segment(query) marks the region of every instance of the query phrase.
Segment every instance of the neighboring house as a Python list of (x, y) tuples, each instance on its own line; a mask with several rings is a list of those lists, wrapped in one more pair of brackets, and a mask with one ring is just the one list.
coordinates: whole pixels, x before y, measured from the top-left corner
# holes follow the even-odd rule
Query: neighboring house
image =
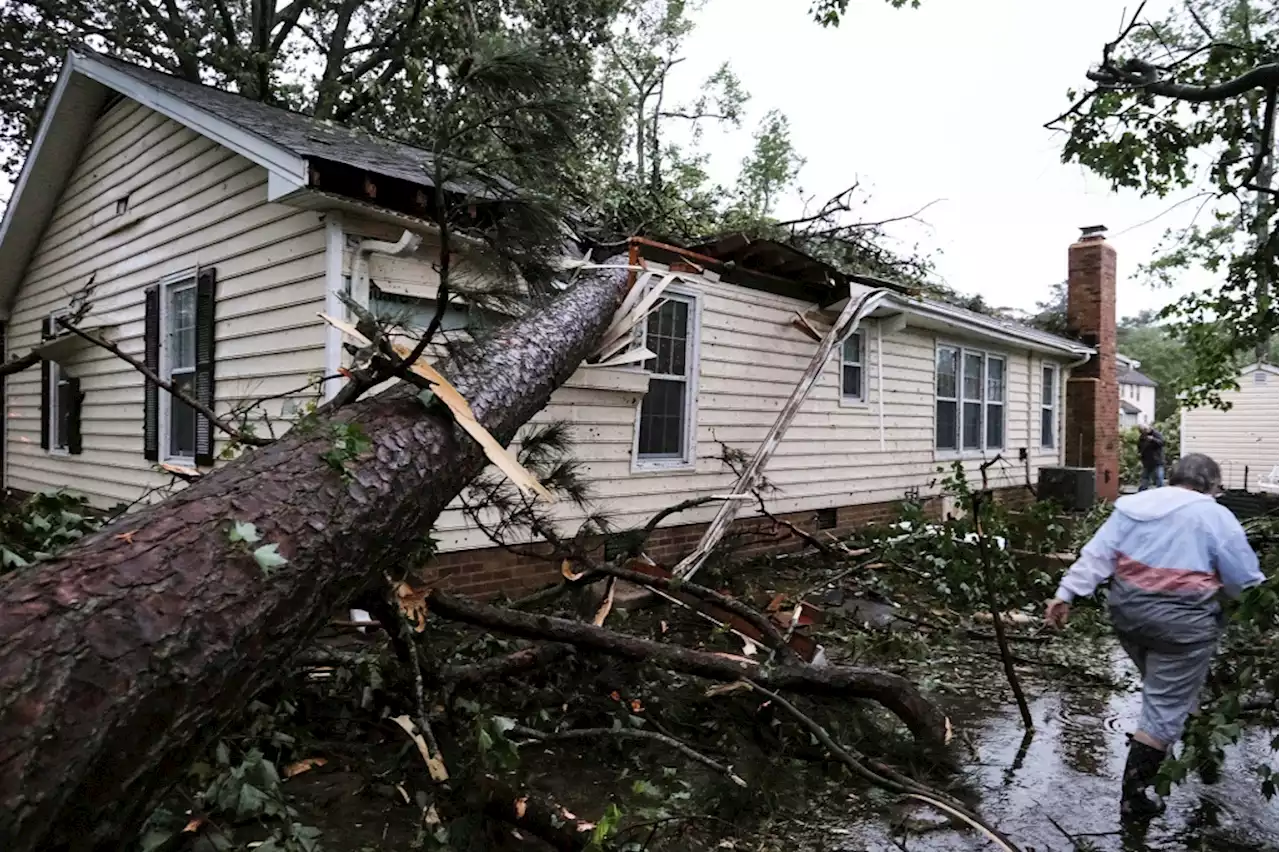
[[(105, 350), (55, 332), (52, 319), (92, 277), (94, 310), (83, 323), (222, 413), (244, 398), (275, 396), (264, 406), (272, 430), (283, 431), (319, 391), (305, 386), (345, 363), (340, 338), (316, 313), (344, 314), (338, 294), (426, 316), (436, 297), (435, 229), (424, 217), (427, 153), (97, 55), (72, 54), (61, 75), (0, 228), (0, 318), (6, 359), (40, 346), (46, 368), (11, 375), (4, 386), (3, 485), (20, 491), (72, 488), (102, 507), (137, 499), (170, 481), (158, 464), (215, 465), (226, 440), (199, 417)], [(1083, 332), (1097, 347), (927, 300), (881, 281), (848, 276), (781, 244), (731, 237), (686, 249), (633, 239), (633, 260), (681, 274), (639, 333), (658, 357), (647, 368), (580, 368), (537, 419), (571, 422), (579, 461), (599, 507), (623, 529), (684, 498), (725, 492), (735, 478), (720, 459), (722, 443), (752, 453), (816, 351), (811, 329), (830, 322), (849, 295), (888, 285), (891, 296), (831, 360), (768, 467), (771, 510), (808, 525), (843, 530), (870, 519), (889, 519), (906, 493), (928, 498), (940, 492), (938, 468), (960, 459), (976, 482), (980, 462), (1000, 457), (987, 471), (991, 486), (1023, 494), (1042, 466), (1097, 465), (1100, 494), (1114, 493), (1117, 445), (1114, 406), (1114, 253), (1097, 232), (1071, 247), (1071, 282), (1094, 306)], [(538, 575), (489, 542), (455, 507), (435, 525), (442, 572), (460, 569), (455, 585), (476, 593), (537, 583)], [(716, 510), (710, 505), (667, 519), (649, 552), (666, 560), (686, 553)], [(559, 506), (565, 524), (577, 524), (582, 512)], [(449, 315), (452, 328), (469, 323), (466, 311)]]
[(1156, 396), (1158, 383), (1137, 370), (1141, 363), (1122, 354), (1117, 354), (1117, 378), (1120, 396), (1120, 427), (1127, 429), (1155, 422)]
[(1223, 392), (1222, 399), (1231, 404), (1230, 410), (1224, 411), (1209, 407), (1183, 408), (1181, 412), (1180, 454), (1202, 453), (1214, 458), (1222, 468), (1225, 488), (1255, 491), (1273, 490), (1264, 486), (1280, 461), (1280, 370), (1270, 364), (1254, 364), (1244, 369), (1237, 380), (1240, 390)]

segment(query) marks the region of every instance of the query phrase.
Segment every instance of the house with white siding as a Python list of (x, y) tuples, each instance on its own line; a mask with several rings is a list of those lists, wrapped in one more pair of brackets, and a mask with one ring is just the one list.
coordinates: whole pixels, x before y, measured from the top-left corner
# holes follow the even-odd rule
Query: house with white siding
[[(221, 462), (227, 439), (206, 420), (105, 349), (59, 332), (55, 319), (92, 280), (91, 310), (80, 324), (223, 415), (247, 399), (266, 398), (259, 435), (286, 430), (306, 405), (335, 393), (346, 357), (340, 338), (317, 314), (344, 315), (341, 292), (376, 310), (381, 300), (428, 317), (436, 305), (438, 233), (426, 213), (429, 153), (88, 52), (69, 55), (0, 226), (0, 324), (6, 361), (38, 349), (43, 365), (3, 379), (2, 484), (17, 493), (62, 488), (85, 494), (99, 507), (134, 501), (173, 480), (162, 464), (207, 470)], [(999, 457), (988, 473), (992, 487), (1025, 494), (1043, 466), (1096, 467), (1100, 495), (1114, 487), (1116, 456), (1114, 401), (1114, 251), (1094, 228), (1070, 249), (1072, 293), (1092, 306), (1076, 341), (924, 298), (908, 288), (840, 272), (781, 244), (733, 235), (688, 248), (634, 239), (632, 263), (680, 274), (637, 333), (656, 358), (628, 367), (581, 367), (537, 419), (568, 421), (595, 503), (623, 529), (682, 499), (724, 492), (735, 479), (721, 459), (721, 444), (752, 452), (773, 423), (844, 301), (876, 287), (888, 296), (829, 362), (768, 467), (770, 510), (811, 526), (841, 529), (888, 514), (904, 496), (938, 496), (938, 468), (959, 460), (976, 479), (978, 464)], [(489, 591), (537, 582), (453, 508), (437, 522), (438, 567), (464, 589)], [(652, 546), (657, 558), (683, 555), (716, 510), (711, 504), (668, 519)], [(567, 528), (582, 519), (580, 509), (556, 507)]]
[(1155, 422), (1156, 396), (1159, 385), (1156, 381), (1138, 371), (1141, 362), (1121, 354), (1117, 354), (1117, 380), (1120, 396), (1120, 427), (1127, 429)]
[(1280, 463), (1280, 369), (1271, 364), (1255, 363), (1243, 369), (1237, 380), (1238, 389), (1221, 393), (1222, 401), (1229, 404), (1227, 411), (1208, 406), (1181, 409), (1180, 454), (1203, 453), (1215, 459), (1221, 465), (1225, 488), (1275, 492), (1277, 467)]

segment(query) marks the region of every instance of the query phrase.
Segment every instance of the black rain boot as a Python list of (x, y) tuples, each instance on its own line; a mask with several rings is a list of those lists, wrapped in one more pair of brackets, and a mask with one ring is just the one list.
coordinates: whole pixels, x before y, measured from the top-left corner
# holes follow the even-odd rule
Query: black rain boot
[(1121, 815), (1127, 819), (1148, 819), (1163, 811), (1162, 805), (1148, 797), (1146, 790), (1155, 783), (1165, 752), (1138, 741), (1131, 739), (1122, 781)]

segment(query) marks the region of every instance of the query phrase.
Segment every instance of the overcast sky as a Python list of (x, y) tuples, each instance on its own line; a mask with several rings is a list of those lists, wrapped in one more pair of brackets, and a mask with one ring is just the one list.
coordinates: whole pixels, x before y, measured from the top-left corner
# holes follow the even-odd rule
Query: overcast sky
[[(1117, 33), (1125, 3), (1120, 0), (1033, 2), (1026, 0), (923, 0), (921, 9), (893, 9), (883, 0), (853, 0), (840, 28), (823, 30), (809, 19), (805, 0), (710, 0), (699, 14), (677, 82), (687, 98), (722, 61), (729, 60), (752, 99), (743, 129), (729, 135), (711, 129), (703, 136), (715, 179), (731, 184), (757, 122), (770, 108), (782, 109), (790, 119), (794, 144), (807, 161), (799, 180), (806, 193), (824, 199), (860, 178), (874, 190), (869, 219), (910, 212), (940, 198), (924, 215), (927, 225), (901, 226), (896, 232), (903, 240), (937, 252), (937, 270), (946, 283), (964, 292), (981, 292), (992, 305), (1029, 309), (1066, 275), (1066, 249), (1085, 224), (1109, 226), (1120, 266), (1118, 309), (1122, 316), (1170, 301), (1170, 291), (1154, 291), (1129, 278), (1137, 264), (1150, 257), (1165, 227), (1187, 223), (1196, 206), (1187, 204), (1152, 222), (1174, 202), (1111, 192), (1104, 182), (1060, 161), (1061, 137), (1042, 127), (1065, 109), (1067, 88), (1083, 88), (1085, 70), (1099, 59), (1102, 45)], [(1147, 14), (1162, 18), (1168, 2), (1150, 2)]]
[[(798, 183), (818, 203), (859, 179), (874, 193), (865, 218), (878, 219), (908, 213), (932, 202), (921, 223), (900, 224), (892, 232), (904, 243), (934, 254), (939, 277), (957, 290), (982, 293), (991, 305), (1029, 309), (1066, 275), (1066, 249), (1083, 225), (1106, 224), (1119, 258), (1118, 312), (1123, 316), (1170, 302), (1171, 292), (1151, 290), (1131, 278), (1138, 263), (1150, 258), (1165, 227), (1186, 225), (1196, 205), (1111, 192), (1104, 182), (1060, 161), (1062, 137), (1042, 127), (1066, 107), (1066, 89), (1084, 85), (1084, 73), (1100, 56), (1101, 45), (1117, 33), (1125, 7), (1123, 0), (1051, 2), (1024, 0), (923, 0), (921, 9), (893, 9), (883, 0), (854, 0), (841, 27), (823, 30), (807, 14), (808, 0), (709, 0), (700, 13), (668, 95), (673, 100), (695, 98), (702, 80), (728, 59), (751, 97), (743, 128), (727, 133), (710, 128), (702, 138), (714, 179), (731, 186), (757, 123), (770, 108), (782, 109), (790, 119), (794, 144), (807, 161)], [(1147, 14), (1162, 18), (1170, 0), (1151, 0)], [(800, 211), (799, 195), (778, 208), (780, 216)], [(9, 185), (0, 176), (0, 199), (8, 199)]]

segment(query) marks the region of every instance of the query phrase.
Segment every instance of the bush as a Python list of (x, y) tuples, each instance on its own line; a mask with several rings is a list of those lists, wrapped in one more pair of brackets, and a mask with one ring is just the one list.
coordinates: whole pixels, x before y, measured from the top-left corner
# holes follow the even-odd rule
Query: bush
[(98, 529), (104, 524), (104, 518), (90, 507), (86, 498), (61, 491), (36, 493), (21, 502), (0, 508), (0, 575), (50, 557), (85, 535)]

